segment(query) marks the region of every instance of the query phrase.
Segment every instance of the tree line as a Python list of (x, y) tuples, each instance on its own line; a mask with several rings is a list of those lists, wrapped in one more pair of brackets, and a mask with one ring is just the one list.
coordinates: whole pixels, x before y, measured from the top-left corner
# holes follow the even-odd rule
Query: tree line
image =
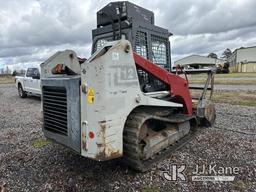
[[(221, 58), (222, 59), (226, 61), (228, 60), (228, 58), (232, 55), (232, 51), (228, 48), (226, 48), (223, 52)], [(218, 59), (218, 58), (217, 54), (212, 52), (213, 53), (209, 53), (207, 57), (212, 58)]]

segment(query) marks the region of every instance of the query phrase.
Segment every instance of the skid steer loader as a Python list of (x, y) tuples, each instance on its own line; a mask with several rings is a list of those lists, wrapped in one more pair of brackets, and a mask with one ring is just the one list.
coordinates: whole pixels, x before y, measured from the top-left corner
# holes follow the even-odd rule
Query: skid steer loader
[[(74, 51), (68, 50), (58, 52), (41, 64), (41, 73), (43, 124), (43, 132), (46, 137), (70, 148), (85, 157), (100, 161), (108, 160), (121, 157), (125, 163), (136, 170), (147, 171), (155, 161), (164, 157), (187, 142), (195, 132), (198, 125), (210, 125), (214, 123), (215, 117), (214, 105), (210, 99), (206, 99), (207, 90), (213, 91), (213, 82), (214, 70), (210, 69), (185, 71), (177, 70), (175, 75), (170, 71), (171, 55), (169, 38), (171, 34), (165, 29), (154, 25), (154, 13), (127, 1), (110, 3), (97, 12), (97, 28), (92, 31), (93, 42), (92, 49), (92, 55), (88, 60), (77, 57)], [(202, 89), (202, 93), (197, 99), (191, 97), (189, 85), (187, 80), (179, 76), (180, 73), (203, 73), (208, 73), (208, 78), (204, 87), (190, 87), (194, 89)]]

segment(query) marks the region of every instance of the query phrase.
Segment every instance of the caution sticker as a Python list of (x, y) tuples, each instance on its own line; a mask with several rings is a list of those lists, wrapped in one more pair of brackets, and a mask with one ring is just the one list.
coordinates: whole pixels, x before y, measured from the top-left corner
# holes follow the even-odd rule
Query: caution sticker
[(91, 104), (94, 102), (94, 89), (93, 88), (89, 88), (88, 90), (87, 101), (90, 105)]

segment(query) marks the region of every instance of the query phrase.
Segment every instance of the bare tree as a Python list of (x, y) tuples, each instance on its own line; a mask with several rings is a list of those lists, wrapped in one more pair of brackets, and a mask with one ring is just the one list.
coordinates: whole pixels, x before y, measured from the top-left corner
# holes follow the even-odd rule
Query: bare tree
[(8, 66), (6, 66), (5, 74), (10, 74), (11, 72)]
[(21, 75), (24, 75), (25, 73), (25, 69), (21, 69), (20, 72)]

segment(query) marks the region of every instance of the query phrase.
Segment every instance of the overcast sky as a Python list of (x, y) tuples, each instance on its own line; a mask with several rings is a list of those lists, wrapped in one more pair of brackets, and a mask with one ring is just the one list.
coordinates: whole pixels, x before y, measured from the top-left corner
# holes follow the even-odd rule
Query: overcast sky
[[(111, 1), (105, 0), (63, 0), (59, 1), (55, 0), (0, 0), (0, 68), (7, 65), (12, 69), (22, 66), (28, 67), (39, 64), (57, 51), (67, 49), (75, 50), (80, 57), (89, 57), (91, 52), (91, 30), (96, 27), (96, 12)], [(256, 45), (256, 0), (163, 0), (144, 0), (134, 1), (130, 1), (151, 10), (155, 12), (155, 17), (156, 25), (166, 28), (175, 35), (170, 38), (172, 49), (172, 57), (173, 61), (191, 54), (197, 54), (206, 55), (210, 52), (215, 52), (220, 56), (224, 49), (228, 47), (233, 50), (242, 46), (251, 46)]]

